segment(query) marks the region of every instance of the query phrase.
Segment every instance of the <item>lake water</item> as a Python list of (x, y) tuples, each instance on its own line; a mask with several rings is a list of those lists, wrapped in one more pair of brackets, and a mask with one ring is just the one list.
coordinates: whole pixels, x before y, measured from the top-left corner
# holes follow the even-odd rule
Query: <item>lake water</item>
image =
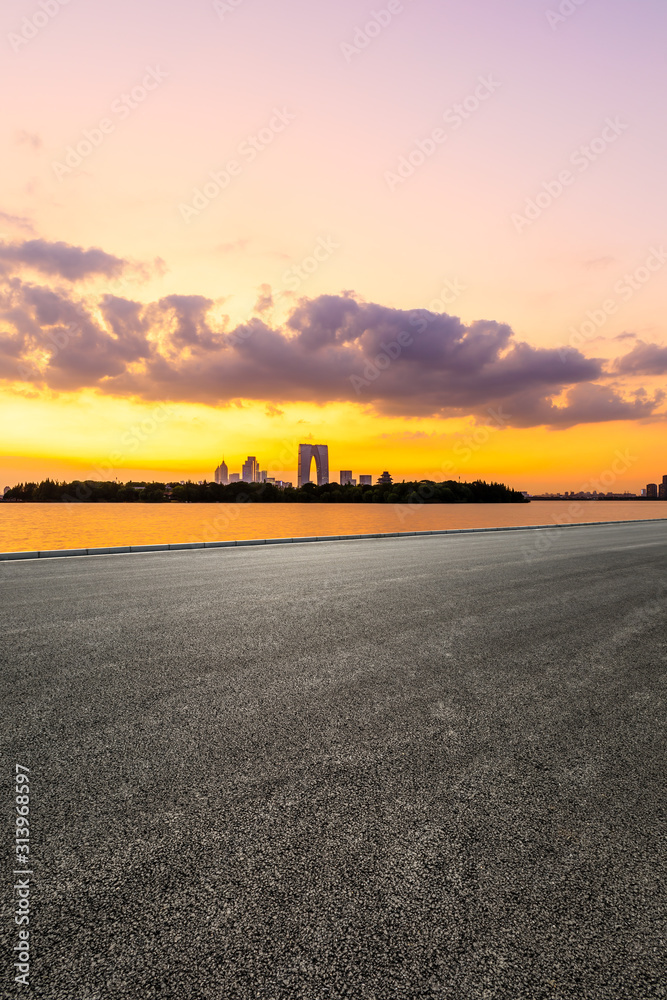
[(0, 551), (40, 550), (255, 538), (291, 537), (459, 528), (590, 522), (612, 520), (641, 520), (667, 517), (667, 504), (657, 501), (592, 502), (535, 501), (529, 504), (429, 505), (325, 504), (77, 504), (70, 503), (32, 504), (0, 503)]

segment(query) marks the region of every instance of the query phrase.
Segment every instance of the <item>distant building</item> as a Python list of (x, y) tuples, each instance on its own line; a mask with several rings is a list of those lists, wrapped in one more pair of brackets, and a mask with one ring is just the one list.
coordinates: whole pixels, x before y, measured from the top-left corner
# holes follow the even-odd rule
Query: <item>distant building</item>
[(359, 482), (360, 486), (365, 486), (363, 485), (372, 486), (372, 475), (360, 475)]
[(326, 485), (329, 481), (329, 469), (328, 446), (324, 444), (303, 444), (299, 445), (298, 458), (298, 484), (299, 488), (310, 481), (310, 470), (313, 459), (315, 460), (317, 480), (317, 486)]
[(259, 465), (255, 456), (248, 456), (244, 464), (243, 463), (241, 478), (244, 482), (255, 483), (259, 481)]
[(229, 480), (228, 467), (223, 459), (219, 466), (216, 468), (214, 477), (215, 483), (223, 485), (228, 484)]
[(659, 484), (658, 491), (658, 498), (662, 500), (667, 500), (667, 476), (664, 476), (661, 484)]
[(232, 473), (229, 477), (229, 482), (232, 483), (236, 483), (240, 481), (240, 474), (238, 473)]
[(350, 485), (354, 487), (358, 486), (357, 485), (357, 480), (356, 478), (352, 478), (350, 481)]
[(352, 480), (352, 470), (341, 470), (340, 472), (339, 481), (341, 486), (347, 485), (351, 484)]
[(647, 484), (646, 490), (646, 494), (647, 498), (652, 499), (657, 499), (658, 495), (658, 489), (657, 484), (652, 484)]
[(267, 478), (267, 471), (260, 471), (259, 473), (259, 477), (258, 481), (261, 483), (265, 483), (268, 481)]
[(388, 471), (383, 471), (381, 475), (377, 481), (377, 485), (391, 485), (393, 481), (391, 476)]

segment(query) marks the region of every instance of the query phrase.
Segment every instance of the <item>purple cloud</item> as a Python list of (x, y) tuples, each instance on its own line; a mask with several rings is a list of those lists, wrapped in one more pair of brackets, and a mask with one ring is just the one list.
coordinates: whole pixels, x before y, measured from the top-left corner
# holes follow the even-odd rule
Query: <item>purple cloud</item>
[(105, 294), (94, 307), (61, 291), (27, 284), (14, 277), (6, 281), (0, 302), (0, 351), (13, 359), (40, 347), (49, 350), (50, 358), (32, 380), (56, 390), (95, 387), (105, 393), (224, 406), (244, 398), (277, 404), (293, 401), (346, 401), (373, 407), (377, 412), (405, 416), (473, 414), (487, 420), (490, 409), (499, 408), (507, 424), (524, 427), (546, 424), (557, 428), (582, 423), (650, 417), (663, 400), (663, 394), (636, 392), (628, 399), (618, 388), (595, 384), (606, 375), (602, 362), (573, 351), (538, 348), (518, 340), (509, 325), (488, 319), (465, 324), (457, 317), (420, 310), (405, 311), (357, 300), (351, 293), (299, 300), (283, 328), (274, 328), (256, 315), (234, 328), (213, 319), (214, 301), (199, 295), (171, 295), (149, 304)]
[(98, 248), (85, 249), (60, 242), (49, 242), (38, 238), (18, 243), (0, 243), (0, 260), (12, 265), (18, 265), (35, 270), (45, 275), (61, 277), (71, 282), (98, 275), (111, 278), (119, 276), (126, 266), (127, 262)]
[(615, 372), (626, 375), (662, 375), (667, 374), (667, 346), (648, 344), (640, 340), (629, 353), (615, 362)]
[(568, 390), (563, 403), (555, 403), (539, 394), (528, 392), (507, 403), (509, 414), (507, 423), (520, 427), (543, 425), (563, 429), (579, 424), (603, 422), (646, 419), (656, 415), (656, 409), (664, 402), (666, 395), (661, 389), (650, 395), (643, 389), (635, 391), (629, 399), (624, 398), (616, 388), (590, 383), (582, 383)]
[(0, 224), (5, 224), (12, 228), (21, 230), (27, 233), (34, 234), (34, 229), (33, 224), (29, 218), (25, 216), (21, 216), (1, 211), (0, 212)]
[(43, 145), (43, 141), (40, 135), (36, 133), (32, 133), (25, 130), (20, 130), (16, 132), (15, 136), (17, 144), (30, 146), (32, 149), (37, 150), (41, 149)]
[(274, 301), (271, 286), (268, 284), (262, 284), (259, 289), (258, 297), (254, 307), (254, 312), (261, 314), (272, 308), (274, 304)]

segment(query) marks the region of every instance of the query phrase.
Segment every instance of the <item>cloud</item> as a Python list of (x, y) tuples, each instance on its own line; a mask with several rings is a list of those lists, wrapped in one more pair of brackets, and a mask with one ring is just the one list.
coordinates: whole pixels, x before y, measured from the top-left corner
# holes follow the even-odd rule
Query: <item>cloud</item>
[(18, 265), (35, 270), (45, 275), (60, 277), (72, 282), (94, 275), (101, 275), (107, 277), (118, 277), (127, 265), (126, 261), (109, 254), (98, 248), (85, 249), (60, 242), (51, 243), (41, 239), (35, 239), (17, 243), (0, 243), (0, 261), (4, 261), (11, 265)]
[(594, 269), (603, 269), (608, 268), (611, 264), (615, 263), (615, 258), (611, 256), (604, 256), (597, 258), (588, 260), (584, 262), (584, 267), (589, 270)]
[(428, 433), (423, 431), (405, 432), (397, 432), (395, 431), (391, 433), (384, 433), (379, 435), (380, 440), (400, 441), (402, 442), (420, 440), (433, 439), (440, 436), (432, 432)]
[(15, 138), (18, 145), (29, 145), (32, 149), (37, 150), (41, 149), (43, 145), (43, 142), (41, 138), (37, 133), (33, 133), (23, 130), (16, 131)]
[(250, 241), (247, 239), (238, 239), (238, 240), (217, 245), (215, 249), (218, 253), (225, 254), (239, 253), (246, 249)]
[(254, 257), (269, 258), (277, 259), (283, 261), (291, 261), (292, 259), (289, 254), (283, 251), (268, 249), (264, 250), (259, 247), (253, 250), (251, 249), (256, 241), (246, 238), (239, 238), (239, 239), (219, 244), (214, 247), (215, 252), (226, 255), (243, 253), (250, 254)]
[[(13, 214), (0, 211), (0, 225), (6, 225), (12, 228), (32, 234), (34, 233), (34, 228), (32, 223), (28, 217), (24, 216), (20, 216)], [(0, 239), (6, 239), (6, 234), (0, 234)]]
[(214, 304), (213, 300), (197, 295), (181, 295), (173, 294), (162, 299), (152, 307), (146, 309), (146, 318), (153, 328), (160, 330), (164, 334), (163, 343), (167, 343), (178, 352), (181, 348), (202, 349), (212, 351), (220, 347), (223, 341), (221, 335), (213, 330), (207, 321), (207, 317)]
[(642, 341), (638, 341), (634, 348), (628, 354), (617, 360), (614, 366), (614, 371), (623, 375), (667, 375), (667, 346), (646, 343)]
[[(650, 396), (640, 390), (627, 397), (620, 387), (595, 384), (607, 374), (600, 359), (587, 358), (577, 351), (538, 348), (518, 339), (508, 324), (488, 319), (465, 324), (458, 317), (421, 310), (405, 311), (362, 301), (351, 292), (299, 300), (283, 326), (276, 328), (257, 315), (231, 329), (227, 319), (216, 319), (218, 304), (205, 296), (173, 294), (146, 305), (115, 294), (85, 300), (65, 291), (24, 283), (15, 275), (0, 288), (0, 352), (13, 359), (41, 357), (38, 371), (23, 379), (56, 390), (90, 387), (118, 396), (197, 402), (212, 406), (236, 405), (242, 400), (264, 401), (271, 415), (281, 415), (280, 404), (287, 402), (350, 402), (387, 414), (407, 417), (472, 415), (484, 421), (495, 408), (507, 425), (564, 427), (582, 423), (650, 417), (664, 400), (660, 392)], [(84, 268), (78, 256), (78, 274)]]
[(656, 416), (656, 409), (665, 401), (666, 395), (661, 389), (650, 395), (643, 389), (637, 390), (628, 398), (624, 398), (618, 390), (612, 387), (589, 383), (583, 383), (568, 390), (561, 404), (527, 392), (525, 399), (517, 398), (506, 422), (514, 426), (528, 427), (540, 424), (562, 429), (581, 424), (628, 420), (641, 420)]
[(259, 295), (254, 307), (254, 312), (259, 313), (263, 313), (272, 308), (274, 303), (271, 287), (269, 284), (261, 284), (259, 290)]
[[(106, 320), (103, 327), (84, 304), (50, 288), (25, 284), (13, 278), (2, 290), (0, 297), (0, 352), (17, 361), (5, 375), (17, 378), (16, 371), (25, 380), (59, 391), (74, 390), (87, 386), (103, 388), (106, 379), (123, 375), (130, 366), (149, 357), (156, 349), (147, 337), (147, 324), (141, 319), (142, 305), (106, 295), (98, 305), (100, 315)], [(34, 361), (35, 356), (42, 356), (47, 352), (46, 360)]]

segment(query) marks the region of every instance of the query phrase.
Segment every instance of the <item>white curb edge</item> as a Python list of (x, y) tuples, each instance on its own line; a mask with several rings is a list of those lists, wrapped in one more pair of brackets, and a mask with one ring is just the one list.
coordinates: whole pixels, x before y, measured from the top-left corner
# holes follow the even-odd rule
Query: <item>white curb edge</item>
[(543, 530), (628, 524), (663, 523), (667, 518), (651, 518), (562, 524), (553, 524), (429, 530), (408, 532), (373, 533), (349, 535), (311, 536), (288, 538), (224, 540), (211, 542), (189, 542), (165, 544), (156, 544), (34, 551), (0, 552), (0, 561), (120, 554), (219, 548), (255, 545), (315, 542), (348, 541), (366, 539), (417, 537), (436, 535), (450, 535), (504, 531)]

